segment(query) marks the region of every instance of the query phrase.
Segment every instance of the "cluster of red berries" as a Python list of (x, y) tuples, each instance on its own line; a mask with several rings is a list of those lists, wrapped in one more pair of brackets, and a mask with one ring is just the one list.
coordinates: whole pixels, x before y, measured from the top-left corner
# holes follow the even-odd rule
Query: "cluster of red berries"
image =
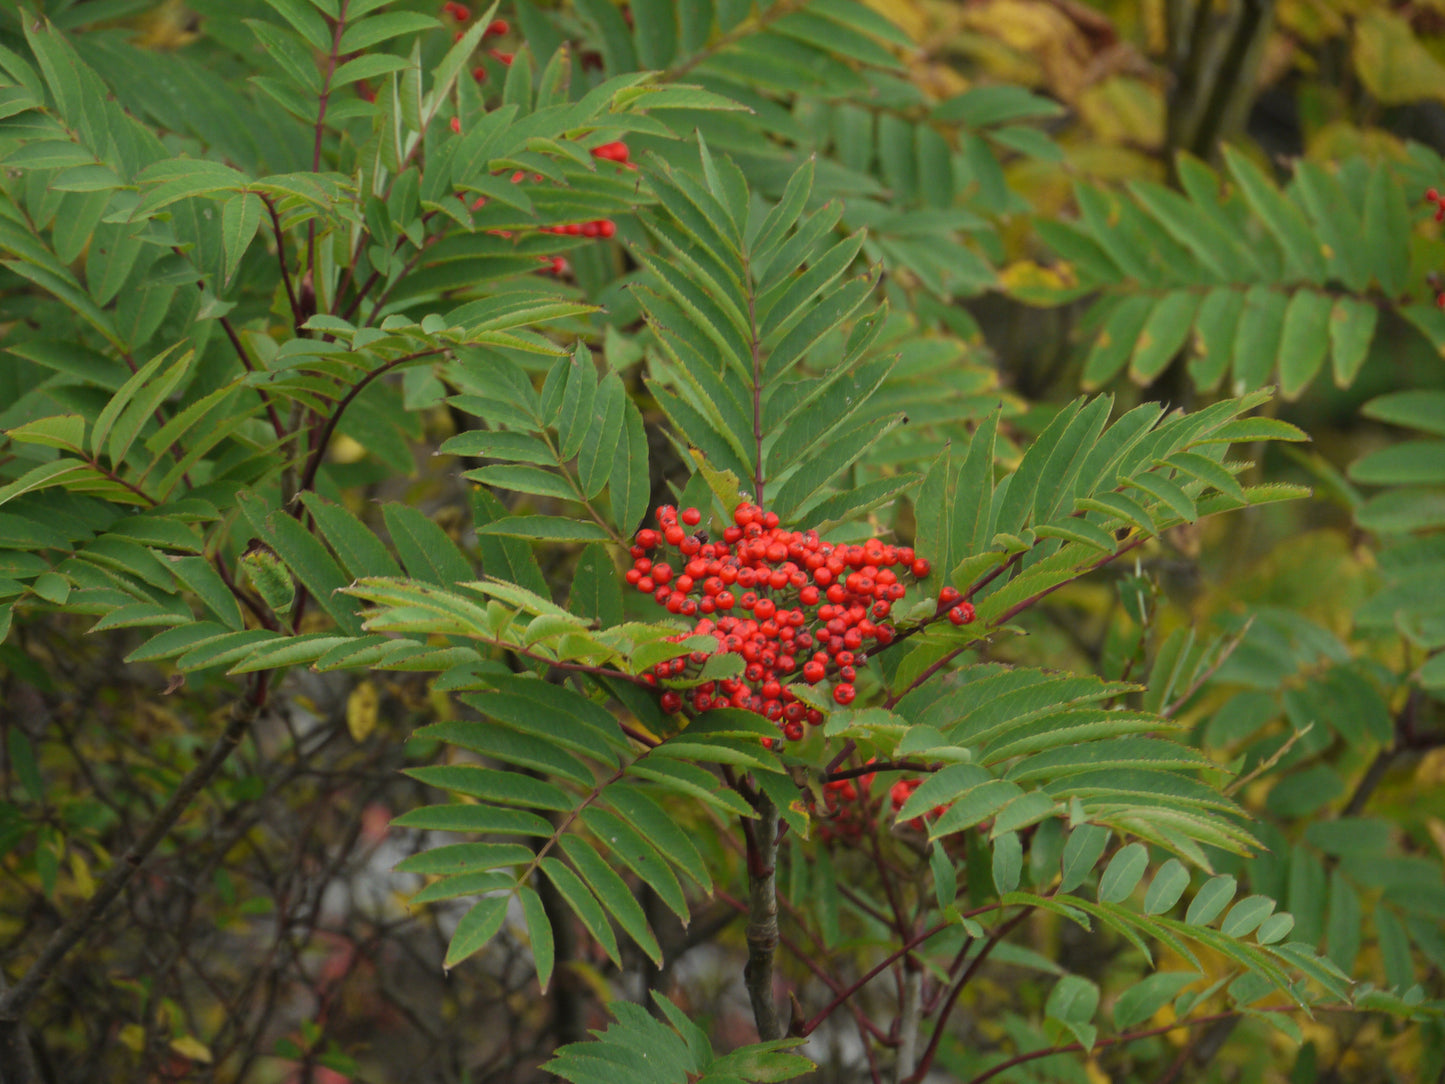
[(871, 801), (871, 787), (876, 775), (871, 772), (851, 779), (829, 781), (823, 785), (823, 806), (819, 819), (819, 836), (822, 841), (838, 840), (850, 844), (858, 842), (865, 833), (871, 829), (876, 812)]
[[(850, 779), (830, 781), (823, 786), (823, 806), (819, 818), (819, 836), (824, 841), (837, 840), (853, 844), (872, 829), (879, 811), (870, 791), (877, 773), (869, 772)], [(894, 781), (888, 792), (888, 802), (895, 815), (924, 781), (920, 776)], [(907, 827), (923, 833), (926, 829), (925, 822), (942, 814), (946, 807), (939, 806), (906, 822)]]
[[(664, 709), (702, 712), (727, 706), (751, 710), (779, 724), (786, 739), (801, 740), (804, 723), (821, 723), (821, 713), (798, 700), (788, 683), (797, 675), (810, 686), (832, 678), (832, 701), (843, 706), (855, 700), (857, 669), (871, 644), (890, 644), (896, 632), (888, 620), (893, 606), (907, 591), (899, 573), (923, 579), (931, 569), (912, 549), (871, 540), (861, 545), (823, 543), (815, 532), (782, 529), (776, 514), (742, 502), (718, 542), (699, 528), (700, 511), (663, 506), (656, 511), (657, 529), (640, 529), (630, 552), (634, 562), (624, 578), (637, 590), (650, 595), (671, 614), (698, 619), (690, 635), (708, 635), (718, 642), (714, 652), (699, 651), (659, 664), (648, 677), (653, 681), (694, 677), (713, 654), (739, 654), (746, 664), (742, 677), (703, 682), (683, 692), (668, 689), (661, 695)], [(662, 546), (678, 551), (675, 566), (657, 552)]]

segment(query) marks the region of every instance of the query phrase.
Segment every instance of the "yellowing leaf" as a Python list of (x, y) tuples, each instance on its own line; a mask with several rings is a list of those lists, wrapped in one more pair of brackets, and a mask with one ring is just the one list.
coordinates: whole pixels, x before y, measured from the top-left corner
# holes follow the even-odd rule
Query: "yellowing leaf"
[(1139, 148), (1158, 148), (1164, 143), (1165, 109), (1162, 89), (1135, 77), (1122, 75), (1112, 77), (1085, 89), (1078, 98), (1077, 108), (1084, 121), (1102, 142)]
[(374, 684), (369, 680), (363, 680), (352, 691), (348, 698), (346, 712), (346, 719), (349, 732), (355, 741), (363, 743), (374, 729), (378, 718), (379, 697)]
[(74, 886), (74, 891), (79, 898), (88, 898), (94, 893), (95, 883), (88, 864), (85, 859), (78, 851), (72, 850), (69, 854), (69, 864)]
[(1048, 268), (1030, 260), (1017, 260), (1003, 268), (998, 277), (1006, 293), (1026, 304), (1035, 304), (1045, 307), (1051, 307), (1057, 303), (1055, 294), (1071, 289), (1078, 283), (1070, 265), (1062, 262)]
[(208, 1047), (193, 1036), (183, 1036), (171, 1040), (170, 1045), (175, 1052), (193, 1061), (208, 1064), (212, 1062), (212, 1056)]
[(1445, 99), (1445, 69), (1416, 37), (1405, 20), (1386, 11), (1377, 10), (1361, 18), (1357, 25), (1354, 41), (1353, 62), (1359, 78), (1373, 96), (1384, 105), (1402, 104), (1425, 98)]

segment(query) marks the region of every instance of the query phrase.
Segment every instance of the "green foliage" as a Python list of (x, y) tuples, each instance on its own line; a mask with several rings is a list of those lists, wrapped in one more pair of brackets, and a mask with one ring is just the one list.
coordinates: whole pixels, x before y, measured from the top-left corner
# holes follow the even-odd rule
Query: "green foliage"
[[(910, 75), (910, 34), (855, 1), (513, 4), (516, 49), (488, 51), (495, 15), (382, 0), (204, 3), (205, 43), (155, 76), (148, 48), (72, 8), (0, 21), (0, 294), (8, 362), (0, 378), (0, 667), (8, 683), (44, 689), (46, 659), (81, 630), (189, 704), (233, 703), (232, 727), (209, 755), (191, 734), (168, 737), (146, 775), (180, 804), (113, 802), (74, 736), (8, 725), (0, 833), (9, 873), (52, 913), (121, 892), (137, 864), (112, 859), (138, 819), (166, 836), (204, 787), (235, 784), (220, 767), (239, 743), (248, 779), (279, 773), (308, 743), (290, 715), (348, 680), (339, 719), (359, 746), (380, 723), (371, 679), (393, 678), (429, 708), (408, 722), (384, 781), (403, 807), (390, 829), (407, 847), (389, 874), (419, 912), (448, 916), (438, 967), (563, 1006), (589, 982), (616, 1022), (581, 1042), (581, 1026), (541, 1033), (542, 1070), (569, 1080), (787, 1080), (809, 1071), (846, 1007), (874, 1078), (920, 1079), (933, 1066), (965, 1079), (1129, 1047), (1144, 1051), (1119, 1080), (1165, 1070), (1154, 1022), (1238, 1020), (1246, 1043), (1273, 1027), (1296, 1039), (1316, 1008), (1378, 1014), (1438, 1063), (1444, 945), (1438, 802), (1365, 808), (1397, 757), (1438, 773), (1445, 402), (1436, 388), (1400, 390), (1372, 369), (1397, 339), (1439, 352), (1445, 319), (1422, 288), (1439, 244), (1412, 224), (1412, 194), (1445, 176), (1433, 151), (1300, 161), (1280, 183), (1245, 148), (1223, 147), (1221, 170), (1180, 153), (1173, 185), (1082, 177), (1065, 216), (1032, 205), (1020, 172), (1061, 160), (1060, 103), (1013, 83), (937, 89)], [(781, 672), (816, 724), (793, 741), (757, 709), (663, 711), (663, 698), (734, 677), (755, 661), (632, 590), (621, 566), (654, 505), (694, 505), (714, 538), (744, 500), (839, 546), (880, 538), (923, 559), (886, 615), (890, 634), (858, 657), (855, 703)], [(701, 1025), (654, 989), (655, 1016), (627, 999), (694, 946), (678, 926), (704, 930), (745, 977), (761, 1042), (718, 1055)], [(985, 320), (960, 304), (990, 291), (1040, 309), (1078, 304), (1076, 364), (1047, 395), (1016, 385), (985, 349)], [(1250, 525), (1285, 547), (1306, 488), (1310, 477), (1370, 539), (1368, 561), (1339, 546), (1247, 576), (1217, 522)], [(1362, 417), (1390, 428), (1342, 471), (1302, 445), (1325, 362)], [(166, 1048), (198, 1062), (221, 1037), (146, 992), (135, 1057)], [(1170, 600), (1160, 570), (1194, 541), (1232, 578), (1204, 601)], [(0, 982), (0, 1022), (33, 1016), (32, 931), (2, 927), (21, 983)], [(356, 1062), (303, 1029), (276, 1056), (359, 1072)], [(771, 982), (777, 944), (794, 1015), (784, 1040)], [(1193, 389), (1181, 410), (1116, 384), (1133, 383)], [(285, 736), (248, 728), (263, 708), (286, 720)], [(986, 1026), (967, 1031), (950, 1015), (963, 996)], [(701, 670), (659, 680), (657, 664), (691, 657)], [(741, 945), (717, 910), (747, 917)], [(233, 1045), (217, 1072), (252, 1065)], [(1062, 930), (1096, 951), (1061, 952)], [(1029, 976), (1002, 987), (995, 966)]]

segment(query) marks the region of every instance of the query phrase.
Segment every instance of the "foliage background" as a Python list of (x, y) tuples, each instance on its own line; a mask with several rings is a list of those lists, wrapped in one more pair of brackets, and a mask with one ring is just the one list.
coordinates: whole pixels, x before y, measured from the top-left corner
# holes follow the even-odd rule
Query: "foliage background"
[[(809, 456), (837, 468), (791, 510), (856, 493), (836, 507), (845, 530), (928, 539), (934, 464), (950, 440), (959, 463), (981, 421), (1001, 402), (996, 469), (1005, 476), (1082, 389), (1194, 408), (1276, 382), (1283, 395), (1266, 409), (1310, 433), (1312, 443), (1264, 452), (1246, 481), (1304, 481), (1315, 498), (1174, 526), (1125, 566), (1064, 586), (1026, 618), (1029, 633), (982, 649), (991, 660), (1143, 680), (1145, 707), (1176, 706), (1190, 744), (1237, 772), (1266, 852), (1214, 865), (1293, 913), (1297, 936), (1375, 987), (1437, 999), (1445, 963), (1440, 685), (1445, 326), (1429, 275), (1442, 263), (1439, 229), (1419, 195), (1439, 182), (1442, 14), (1431, 6), (1345, 3), (1079, 5), (1028, 0), (877, 5), (891, 23), (854, 4), (633, 3), (516, 4), (502, 48), (531, 47), (509, 66), (478, 54), (489, 76), (439, 99), (426, 153), (504, 98), (533, 116), (534, 90), (652, 68), (709, 96), (596, 103), (643, 170), (596, 171), (546, 126), (492, 161), (571, 182), (510, 207), (507, 176), (478, 182), (488, 213), (442, 241), (424, 189), (342, 214), (337, 174), (320, 173), (297, 90), (316, 58), (278, 3), (49, 3), (41, 36), (6, 11), (4, 108), (4, 480), (21, 479), (78, 449), (113, 469), (29, 493), (5, 488), (2, 973), (16, 983), (46, 936), (77, 911), (223, 728), (240, 688), (213, 656), (175, 667), (196, 619), (281, 632), (286, 616), (258, 584), (244, 614), (186, 552), (238, 570), (253, 535), (290, 558), (283, 525), (220, 486), (151, 521), (91, 527), (95, 503), (128, 501), (117, 475), (153, 486), (169, 452), (152, 413), (185, 420), (205, 477), (289, 493), (316, 484), (307, 507), (348, 573), (339, 506), (385, 536), (409, 575), (443, 585), (495, 568), (573, 610), (615, 621), (604, 540), (677, 492), (711, 499), (688, 442), (745, 481), (752, 467), (685, 399), (687, 362), (659, 348), (691, 315), (656, 282), (691, 255), (669, 232), (667, 194), (699, 173), (698, 142), (734, 163), (762, 209), (810, 162), (817, 249), (838, 261), (824, 296), (891, 306), (870, 355), (900, 357), (848, 432), (810, 431)], [(718, 890), (682, 929), (656, 897), (642, 893), (663, 965), (624, 942), (611, 960), (582, 929), (559, 923), (555, 980), (541, 997), (526, 932), (512, 921), (483, 954), (449, 972), (440, 967), (464, 907), (406, 907), (418, 876), (388, 870), (439, 840), (391, 818), (437, 800), (416, 770), (454, 756), (421, 728), (475, 717), (421, 666), (362, 672), (292, 667), (254, 727), (81, 949), (67, 957), (29, 1019), (44, 1079), (517, 1080), (606, 1020), (605, 1004), (666, 993), (726, 1051), (757, 1038), (742, 987), (741, 860), (705, 806), (688, 824)], [(508, 352), (543, 390), (545, 343), (585, 339), (646, 426), (647, 475), (609, 478), (599, 533), (527, 544), (484, 529), (504, 514), (576, 512), (559, 470), (546, 482), (473, 435), (514, 401), (471, 368), (401, 367), (452, 332), (421, 315), (497, 296), (547, 326), (548, 338), (475, 308), (458, 350)], [(1382, 998), (1383, 1013), (1320, 1014), (1283, 1037), (1260, 1015), (1019, 1067), (1020, 1079), (1414, 1080), (1440, 1075), (1441, 1027)], [(966, 989), (937, 1068), (968, 1080), (1010, 1054), (1074, 1040), (1050, 994), (1061, 968), (1106, 988), (1106, 1019), (1141, 968), (1127, 941), (1036, 911)], [(396, 245), (366, 258), (386, 282), (352, 316), (402, 318), (370, 356), (403, 375), (368, 383), (313, 462), (298, 423), (366, 367), (287, 369), (312, 235), (339, 236), (341, 222)], [(277, 427), (256, 415), (202, 448), (206, 399), (238, 376), (229, 327), (272, 378)], [(863, 972), (879, 939), (864, 917), (801, 875), (784, 897), (832, 941), (832, 958)], [(430, 76), (459, 25), (427, 4), (397, 3), (415, 24), (380, 43), (367, 88), (385, 90), (417, 40)], [(355, 85), (336, 99), (322, 164), (344, 176), (368, 168), (369, 112)], [(165, 169), (170, 155), (221, 163), (276, 186), (228, 204)], [(868, 1064), (842, 1027), (806, 1047), (822, 1079), (867, 1079)], [(329, 595), (324, 567), (296, 632), (356, 631), (358, 607)], [(616, 220), (609, 242), (484, 233), (579, 217)], [(1064, 839), (1044, 822), (1029, 840), (1027, 884), (1046, 884)], [(281, 213), (296, 281), (282, 283), (267, 217)], [(125, 236), (116, 210), (156, 231), (134, 253), (111, 256)], [(120, 388), (145, 409), (115, 410), (108, 441), (93, 429)], [(804, 983), (807, 949), (779, 958), (785, 981)], [(566, 250), (568, 276), (543, 279), (537, 258)], [(37, 419), (84, 416), (85, 441)], [(141, 650), (156, 627), (182, 630), (175, 643)], [(868, 988), (859, 1003), (883, 1014), (892, 994)], [(257, 673), (319, 653), (254, 659)], [(133, 195), (114, 187), (159, 160)]]

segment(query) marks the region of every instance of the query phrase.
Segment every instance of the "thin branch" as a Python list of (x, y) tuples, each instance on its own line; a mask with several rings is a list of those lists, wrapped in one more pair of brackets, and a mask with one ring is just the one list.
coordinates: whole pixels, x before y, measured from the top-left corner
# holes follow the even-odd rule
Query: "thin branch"
[[(1176, 1021), (1169, 1024), (1099, 1039), (1093, 1045), (1093, 1049), (1114, 1046), (1165, 1034), (1176, 1029), (1194, 1027), (1237, 1018), (1243, 1014), (1238, 1010), (1231, 1010), (1189, 1020)], [(1082, 1052), (1085, 1048), (1081, 1043), (1076, 1042), (1069, 1044), (1050, 1047), (1017, 1055), (972, 1078), (967, 1084), (983, 1084), (988, 1080), (1021, 1064), (1063, 1053)], [(1298, 1006), (1286, 1005), (1250, 1009), (1251, 1012), (1265, 1012), (1286, 1013), (1299, 1011)]]
[(925, 942), (952, 925), (948, 922), (941, 922), (908, 940), (898, 949), (891, 953), (856, 981), (842, 990), (835, 998), (805, 1023), (799, 1034), (809, 1036), (835, 1010), (854, 996), (862, 987)]
[(1197, 675), (1188, 688), (1170, 704), (1163, 708), (1159, 713), (1163, 718), (1170, 718), (1191, 699), (1202, 686), (1214, 676), (1240, 645), (1254, 623), (1255, 617), (1251, 616), (1240, 630), (1203, 672)]
[(1313, 729), (1315, 723), (1311, 722), (1301, 729), (1292, 732), (1283, 745), (1246, 775), (1236, 780), (1224, 790), (1224, 796), (1231, 797), (1253, 781), (1269, 771), (1301, 740)]
[(445, 353), (450, 347), (436, 347), (405, 355), (388, 362), (369, 372), (356, 383), (338, 403), (321, 427), (319, 435), (312, 448), (297, 490), (298, 494), (312, 489), (321, 463), (324, 459), (330, 441), (344, 411), (371, 382), (404, 364), (425, 357)]
[(301, 325), (308, 319), (303, 312), (291, 278), (285, 252), (284, 234), (274, 201), (268, 196), (258, 193), (254, 193), (263, 201), (270, 215), (277, 246), (277, 256), (280, 273), (293, 319), (293, 329), (298, 336), (305, 336)]
[(267, 699), (269, 676), (264, 670), (252, 681), (246, 693), (233, 704), (230, 723), (200, 761), (185, 776), (143, 834), (115, 864), (81, 908), (72, 914), (53, 934), (21, 979), (0, 997), (0, 1029), (16, 1026), (65, 956), (94, 932), (104, 911), (115, 900), (190, 805), (193, 799), (214, 777), (261, 711)]
[[(251, 360), (234, 327), (226, 317), (222, 316), (219, 320), (220, 325), (230, 341), (243, 367), (248, 373), (257, 371), (257, 367)], [(287, 435), (286, 429), (279, 416), (270, 397), (263, 388), (257, 386), (256, 391), (263, 403), (274, 431), (278, 439), (284, 441)], [(198, 281), (198, 287), (202, 285)]]
[(943, 1003), (931, 1038), (913, 1073), (898, 1084), (918, 1084), (928, 1073), (936, 1055), (939, 1044), (946, 1029), (945, 1025), (959, 996), (998, 943), (1033, 911), (1033, 907), (1026, 907), (1017, 914), (999, 925), (991, 934), (978, 953), (969, 963)]

